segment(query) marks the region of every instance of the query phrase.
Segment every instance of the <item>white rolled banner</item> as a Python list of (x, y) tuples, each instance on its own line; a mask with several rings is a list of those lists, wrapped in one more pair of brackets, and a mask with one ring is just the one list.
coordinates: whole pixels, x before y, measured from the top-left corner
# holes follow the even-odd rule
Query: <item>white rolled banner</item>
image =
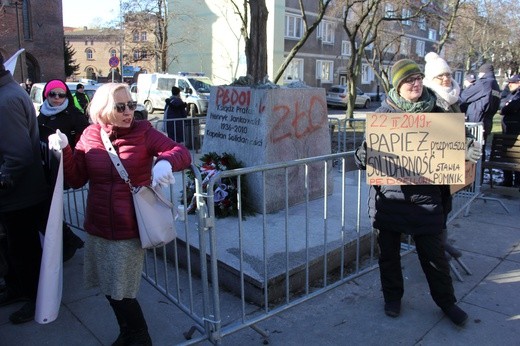
[(62, 298), (63, 278), (63, 179), (63, 158), (60, 152), (60, 161), (48, 219), (43, 244), (43, 250), (39, 281), (35, 314), (35, 321), (41, 324), (47, 324), (57, 319)]

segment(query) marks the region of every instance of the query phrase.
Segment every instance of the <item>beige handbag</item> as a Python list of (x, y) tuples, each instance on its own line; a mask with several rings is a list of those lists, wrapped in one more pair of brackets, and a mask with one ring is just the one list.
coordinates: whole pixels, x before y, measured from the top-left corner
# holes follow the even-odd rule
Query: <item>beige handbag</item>
[(100, 131), (103, 142), (112, 161), (122, 179), (128, 184), (132, 193), (142, 248), (148, 249), (163, 246), (172, 241), (176, 236), (175, 226), (173, 212), (173, 204), (161, 194), (161, 190), (157, 190), (150, 186), (141, 186), (135, 187), (131, 185), (128, 174), (115, 151), (105, 131), (102, 128)]

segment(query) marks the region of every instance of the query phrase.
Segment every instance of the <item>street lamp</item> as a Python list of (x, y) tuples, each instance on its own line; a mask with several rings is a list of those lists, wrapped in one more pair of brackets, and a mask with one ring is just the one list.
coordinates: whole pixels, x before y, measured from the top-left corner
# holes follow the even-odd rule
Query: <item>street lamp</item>
[(123, 0), (120, 0), (120, 36), (121, 34), (120, 41), (120, 68), (121, 80), (122, 84), (124, 82), (123, 69), (123, 42), (124, 38), (123, 21), (122, 1)]

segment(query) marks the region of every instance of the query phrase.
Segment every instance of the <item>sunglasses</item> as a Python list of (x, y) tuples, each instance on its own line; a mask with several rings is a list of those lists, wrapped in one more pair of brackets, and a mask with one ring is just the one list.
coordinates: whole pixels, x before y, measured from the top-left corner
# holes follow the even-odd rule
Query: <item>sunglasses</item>
[(68, 95), (65, 93), (60, 93), (52, 91), (48, 93), (49, 97), (54, 98), (58, 97), (58, 98), (62, 99), (66, 97)]
[(114, 109), (116, 109), (117, 112), (122, 113), (126, 110), (127, 106), (128, 108), (128, 109), (132, 111), (136, 109), (137, 105), (137, 102), (133, 101), (130, 101), (126, 103), (127, 104), (120, 102), (122, 103), (116, 103)]

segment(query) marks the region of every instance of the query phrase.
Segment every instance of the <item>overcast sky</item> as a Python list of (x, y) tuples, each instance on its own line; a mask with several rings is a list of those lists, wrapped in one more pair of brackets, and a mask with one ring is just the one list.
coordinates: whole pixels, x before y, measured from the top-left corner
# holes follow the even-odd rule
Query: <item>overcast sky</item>
[(63, 14), (63, 25), (73, 27), (81, 27), (85, 26), (89, 27), (98, 26), (106, 22), (117, 19), (119, 16), (119, 0), (62, 0)]

